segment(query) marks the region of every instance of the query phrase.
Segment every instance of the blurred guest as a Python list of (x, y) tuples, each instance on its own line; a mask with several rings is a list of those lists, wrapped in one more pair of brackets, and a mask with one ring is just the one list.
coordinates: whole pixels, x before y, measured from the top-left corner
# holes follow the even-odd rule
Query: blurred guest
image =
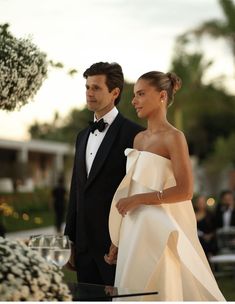
[(215, 218), (216, 228), (227, 228), (233, 226), (235, 226), (235, 208), (234, 197), (232, 191), (228, 190), (223, 190), (220, 195), (220, 199), (215, 212)]
[(202, 195), (201, 195), (199, 196), (198, 196), (195, 202), (195, 212), (197, 223), (198, 236), (207, 257), (209, 257), (216, 253), (217, 248), (216, 243), (216, 229), (214, 221), (213, 213), (209, 210), (208, 209), (206, 201), (206, 197)]
[(66, 196), (66, 190), (64, 185), (64, 181), (63, 177), (60, 177), (58, 180), (57, 184), (52, 191), (53, 207), (55, 214), (55, 224), (57, 232), (58, 233), (62, 233), (62, 226), (64, 219), (65, 212)]

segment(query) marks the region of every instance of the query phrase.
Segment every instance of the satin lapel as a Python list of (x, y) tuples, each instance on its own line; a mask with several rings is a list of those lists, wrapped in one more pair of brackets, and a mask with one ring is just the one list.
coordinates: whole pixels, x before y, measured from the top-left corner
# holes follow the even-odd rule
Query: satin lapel
[(87, 142), (89, 135), (89, 129), (87, 129), (84, 134), (80, 141), (79, 145), (77, 147), (77, 160), (78, 168), (77, 166), (78, 171), (77, 174), (78, 178), (82, 184), (85, 184), (87, 180), (86, 161), (86, 148)]
[(120, 127), (123, 121), (123, 116), (119, 113), (109, 128), (98, 150), (92, 165), (89, 176), (87, 180), (87, 181), (86, 187), (90, 186), (89, 185), (94, 179), (102, 167), (116, 138), (117, 135)]

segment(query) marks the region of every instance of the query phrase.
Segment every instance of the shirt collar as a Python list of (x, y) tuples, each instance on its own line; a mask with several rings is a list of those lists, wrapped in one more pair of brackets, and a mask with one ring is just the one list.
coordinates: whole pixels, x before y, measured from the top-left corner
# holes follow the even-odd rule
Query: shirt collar
[[(102, 117), (106, 123), (107, 122), (109, 125), (113, 122), (116, 117), (118, 113), (118, 111), (116, 107), (115, 107), (107, 113)], [(95, 116), (94, 114), (94, 121), (98, 121), (97, 120)]]

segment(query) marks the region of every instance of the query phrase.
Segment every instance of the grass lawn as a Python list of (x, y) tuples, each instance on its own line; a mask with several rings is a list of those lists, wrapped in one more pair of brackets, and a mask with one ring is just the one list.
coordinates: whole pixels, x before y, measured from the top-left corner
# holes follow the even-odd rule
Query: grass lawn
[(234, 276), (229, 277), (225, 277), (217, 278), (217, 282), (220, 288), (220, 289), (227, 301), (235, 301), (235, 274), (234, 272)]

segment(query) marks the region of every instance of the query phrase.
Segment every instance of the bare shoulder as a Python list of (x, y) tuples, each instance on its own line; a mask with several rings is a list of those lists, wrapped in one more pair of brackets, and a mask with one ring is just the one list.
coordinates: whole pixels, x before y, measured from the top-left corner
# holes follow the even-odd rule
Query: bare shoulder
[(140, 132), (135, 136), (134, 141), (133, 147), (136, 149), (140, 149), (140, 147), (146, 132), (146, 130)]
[(175, 142), (176, 141), (186, 141), (185, 136), (183, 132), (173, 127), (169, 129), (165, 134), (165, 136), (166, 140)]
[(165, 135), (165, 142), (169, 155), (172, 156), (172, 154), (176, 155), (179, 153), (187, 153), (188, 155), (188, 147), (187, 142), (185, 136), (183, 132), (175, 128), (171, 128)]

